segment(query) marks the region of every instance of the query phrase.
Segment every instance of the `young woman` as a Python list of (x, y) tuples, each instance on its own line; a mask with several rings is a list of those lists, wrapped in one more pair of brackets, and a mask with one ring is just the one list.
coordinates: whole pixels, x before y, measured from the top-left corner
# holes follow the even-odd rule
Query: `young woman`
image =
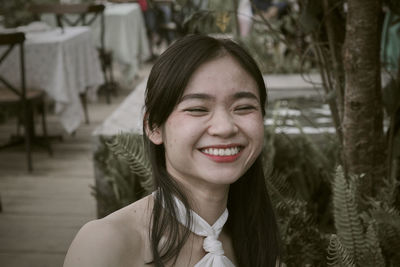
[(153, 176), (156, 189), (154, 193), (102, 219), (90, 222), (81, 229), (71, 245), (65, 260), (64, 267), (91, 266), (197, 266), (244, 266), (275, 266), (279, 258), (278, 231), (274, 215), (266, 188), (262, 167), (261, 155), (264, 131), (263, 119), (266, 100), (266, 88), (261, 74), (256, 64), (246, 51), (234, 42), (200, 35), (191, 35), (178, 40), (161, 55), (153, 67), (148, 80), (145, 103), (144, 138), (153, 170)]

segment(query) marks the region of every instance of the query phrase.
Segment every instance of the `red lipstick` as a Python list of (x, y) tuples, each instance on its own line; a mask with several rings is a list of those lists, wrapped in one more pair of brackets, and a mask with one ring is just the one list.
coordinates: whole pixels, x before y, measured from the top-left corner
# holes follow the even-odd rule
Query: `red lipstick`
[[(236, 144), (231, 144), (229, 145), (217, 145), (201, 148), (200, 151), (202, 153), (210, 159), (214, 161), (214, 162), (223, 163), (228, 163), (233, 162), (240, 156), (243, 149), (243, 146)], [(228, 154), (233, 153), (230, 155), (214, 155), (219, 153), (213, 153), (214, 148), (215, 149), (222, 149), (226, 150), (227, 149), (231, 149)]]

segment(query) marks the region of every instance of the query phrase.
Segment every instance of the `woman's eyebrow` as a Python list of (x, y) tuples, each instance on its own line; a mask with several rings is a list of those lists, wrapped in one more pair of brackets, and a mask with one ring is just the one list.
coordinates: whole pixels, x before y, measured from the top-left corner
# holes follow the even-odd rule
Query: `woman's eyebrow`
[[(211, 100), (215, 99), (215, 97), (209, 94), (201, 93), (195, 93), (191, 94), (187, 94), (181, 97), (180, 102), (182, 102), (186, 100), (198, 99), (201, 100)], [(245, 98), (252, 99), (259, 101), (259, 99), (254, 93), (246, 91), (239, 91), (241, 92), (236, 92), (236, 93), (232, 95), (232, 99), (235, 100), (241, 99)]]
[(235, 93), (232, 98), (236, 100), (239, 99), (246, 98), (253, 99), (259, 101), (259, 99), (254, 93), (246, 91), (241, 91), (236, 93)]
[(182, 102), (186, 100), (193, 99), (208, 100), (212, 100), (214, 97), (208, 94), (199, 93), (195, 93), (191, 94), (187, 94), (181, 97), (180, 102)]

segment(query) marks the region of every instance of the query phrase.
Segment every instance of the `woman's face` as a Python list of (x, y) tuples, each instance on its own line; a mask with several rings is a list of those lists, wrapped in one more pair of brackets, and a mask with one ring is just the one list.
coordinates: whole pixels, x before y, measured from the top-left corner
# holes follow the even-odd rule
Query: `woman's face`
[(148, 135), (154, 144), (163, 144), (165, 148), (166, 167), (169, 174), (184, 184), (196, 187), (229, 185), (234, 182), (245, 173), (259, 155), (262, 149), (264, 130), (260, 99), (257, 85), (255, 81), (231, 56), (227, 55), (205, 63), (192, 75), (180, 101), (163, 125)]

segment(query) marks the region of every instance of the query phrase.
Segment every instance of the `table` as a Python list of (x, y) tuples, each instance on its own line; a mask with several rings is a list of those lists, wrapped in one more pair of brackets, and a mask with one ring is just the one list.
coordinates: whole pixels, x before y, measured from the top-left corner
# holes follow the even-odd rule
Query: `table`
[(131, 80), (137, 72), (141, 62), (149, 58), (151, 55), (148, 38), (147, 37), (146, 28), (141, 10), (139, 4), (135, 3), (127, 3), (115, 4), (107, 3), (105, 11), (105, 47), (113, 51), (115, 59), (119, 62), (128, 66), (127, 74), (127, 78)]
[[(55, 111), (58, 116), (63, 127), (67, 133), (71, 133), (75, 131), (84, 120), (83, 106), (80, 100), (80, 93), (85, 92), (88, 86), (92, 89), (91, 94), (95, 93), (97, 87), (103, 83), (103, 78), (100, 65), (91, 30), (87, 27), (76, 27), (72, 28), (56, 29), (40, 32), (26, 32), (25, 51), (26, 84), (28, 88), (40, 88), (46, 91), (49, 98), (55, 101)], [(7, 59), (0, 67), (0, 73), (6, 77), (14, 84), (18, 85), (20, 74), (18, 53), (15, 49)]]
[[(128, 83), (137, 73), (141, 62), (151, 57), (151, 53), (146, 31), (146, 28), (141, 10), (139, 4), (135, 3), (123, 3), (119, 4), (111, 3), (105, 3), (105, 9), (104, 13), (105, 19), (105, 48), (112, 51), (115, 61), (125, 66), (126, 70), (123, 76)], [(97, 18), (91, 26), (96, 40), (100, 45), (100, 22)], [(41, 20), (52, 26), (56, 26), (56, 22), (55, 17), (51, 14), (45, 14), (41, 16)], [(73, 18), (74, 15), (68, 15)]]

